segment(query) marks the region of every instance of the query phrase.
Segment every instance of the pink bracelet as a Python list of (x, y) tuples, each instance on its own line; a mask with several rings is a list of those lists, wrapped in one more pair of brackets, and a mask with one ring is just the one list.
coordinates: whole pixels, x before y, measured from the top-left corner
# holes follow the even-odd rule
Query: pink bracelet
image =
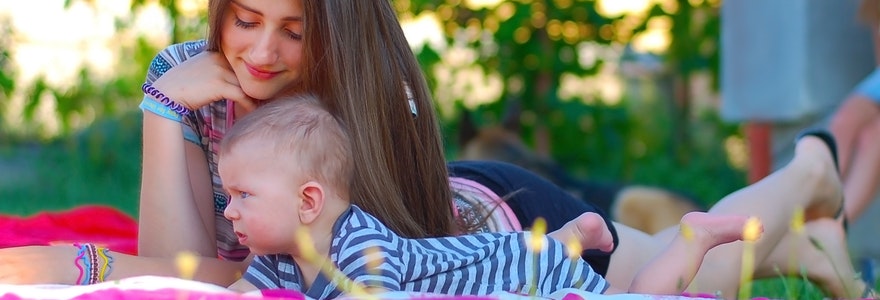
[(190, 109), (172, 100), (163, 93), (148, 83), (144, 83), (142, 86), (142, 89), (145, 94), (149, 95), (158, 101), (165, 106), (169, 108), (175, 112), (181, 115), (187, 115), (191, 113)]

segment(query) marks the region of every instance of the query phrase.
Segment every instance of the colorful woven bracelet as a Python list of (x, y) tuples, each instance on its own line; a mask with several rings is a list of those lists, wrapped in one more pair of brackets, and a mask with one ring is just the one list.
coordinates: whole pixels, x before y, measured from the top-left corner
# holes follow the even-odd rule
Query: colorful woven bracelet
[(165, 106), (171, 109), (181, 115), (187, 115), (191, 113), (190, 109), (172, 100), (167, 96), (163, 93), (148, 83), (144, 83), (142, 86), (142, 89), (145, 94), (150, 96), (161, 103)]
[(182, 116), (178, 113), (170, 108), (160, 103), (149, 96), (145, 96), (139, 106), (142, 111), (148, 111), (152, 113), (167, 119), (178, 122), (178, 123), (182, 122)]
[(98, 282), (104, 282), (109, 275), (112, 271), (113, 257), (109, 254), (109, 249), (103, 248), (98, 248), (97, 251), (98, 255), (104, 260), (104, 262), (100, 270), (98, 277)]
[(83, 279), (84, 273), (85, 275), (86, 270), (84, 270), (84, 266), (80, 264), (81, 259), (82, 260), (84, 261), (85, 249), (81, 247), (78, 246), (80, 245), (74, 245), (74, 246), (79, 248), (77, 255), (77, 256), (74, 261), (74, 263), (75, 267), (79, 270), (79, 274), (77, 279), (76, 280), (76, 284), (80, 285), (84, 285)]
[[(103, 282), (104, 276), (110, 273), (106, 271), (112, 261), (112, 257), (109, 257), (105, 251), (108, 251), (106, 249), (100, 248), (91, 243), (78, 244), (74, 244), (74, 246), (79, 248), (78, 254), (74, 262), (75, 266), (81, 271), (77, 280), (77, 284), (82, 285), (89, 285)], [(99, 258), (105, 258), (104, 266), (99, 268)], [(82, 266), (80, 266), (79, 261), (82, 261)]]

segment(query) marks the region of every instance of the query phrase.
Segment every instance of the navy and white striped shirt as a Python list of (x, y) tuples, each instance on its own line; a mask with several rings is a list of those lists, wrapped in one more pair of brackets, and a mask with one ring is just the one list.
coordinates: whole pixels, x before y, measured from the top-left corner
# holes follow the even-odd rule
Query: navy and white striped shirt
[[(462, 295), (486, 295), (497, 292), (527, 293), (535, 286), (538, 296), (546, 295), (563, 288), (575, 288), (602, 294), (608, 287), (607, 281), (579, 257), (576, 261), (568, 257), (563, 243), (544, 237), (545, 250), (534, 254), (525, 244), (532, 238), (530, 232), (488, 233), (438, 238), (410, 239), (400, 237), (375, 218), (353, 205), (339, 219), (334, 226), (335, 236), (331, 244), (330, 259), (339, 270), (355, 282), (367, 286), (375, 286), (394, 291), (407, 291)], [(299, 269), (291, 256), (279, 254), (256, 257), (243, 277), (259, 289), (281, 288), (298, 290), (315, 299), (337, 298), (342, 293), (326, 277), (319, 275), (307, 292), (302, 289), (303, 283)]]

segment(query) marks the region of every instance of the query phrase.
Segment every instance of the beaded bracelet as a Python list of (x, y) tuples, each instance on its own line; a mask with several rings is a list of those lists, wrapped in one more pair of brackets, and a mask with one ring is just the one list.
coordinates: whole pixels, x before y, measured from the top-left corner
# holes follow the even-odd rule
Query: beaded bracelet
[(144, 83), (142, 86), (142, 89), (145, 94), (149, 95), (177, 113), (181, 115), (187, 115), (191, 113), (190, 109), (172, 100), (164, 94), (154, 87), (148, 83)]
[(138, 107), (143, 111), (148, 111), (152, 113), (167, 119), (178, 122), (178, 123), (182, 122), (182, 116), (178, 113), (169, 107), (165, 106), (157, 101), (146, 95)]
[(87, 249), (89, 258), (89, 284), (93, 284), (98, 283), (99, 278), (98, 277), (99, 272), (98, 267), (98, 261), (97, 250), (94, 244), (86, 244), (84, 245)]
[[(105, 281), (106, 277), (112, 272), (112, 266), (113, 258), (109, 253), (109, 249), (98, 247), (90, 243), (84, 244), (74, 244), (75, 247), (79, 247), (78, 255), (74, 261), (74, 264), (80, 272), (78, 277), (76, 283), (80, 285), (87, 285), (99, 283)], [(102, 258), (104, 262), (99, 268), (99, 263)]]

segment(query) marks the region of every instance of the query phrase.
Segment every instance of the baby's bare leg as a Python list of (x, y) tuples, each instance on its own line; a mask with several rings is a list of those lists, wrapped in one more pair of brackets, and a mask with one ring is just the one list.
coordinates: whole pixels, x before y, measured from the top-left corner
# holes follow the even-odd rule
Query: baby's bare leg
[(588, 212), (567, 223), (561, 228), (547, 235), (552, 238), (567, 244), (573, 241), (577, 241), (582, 249), (596, 249), (606, 252), (610, 252), (613, 248), (613, 238), (604, 220), (599, 214)]
[[(743, 239), (743, 230), (747, 220), (747, 216), (735, 215), (723, 215), (698, 212), (692, 212), (687, 214), (682, 218), (679, 232), (667, 246), (637, 274), (629, 288), (629, 292), (656, 294), (679, 294), (685, 290), (694, 278), (707, 252), (714, 247)], [(761, 233), (764, 228), (757, 228)]]

